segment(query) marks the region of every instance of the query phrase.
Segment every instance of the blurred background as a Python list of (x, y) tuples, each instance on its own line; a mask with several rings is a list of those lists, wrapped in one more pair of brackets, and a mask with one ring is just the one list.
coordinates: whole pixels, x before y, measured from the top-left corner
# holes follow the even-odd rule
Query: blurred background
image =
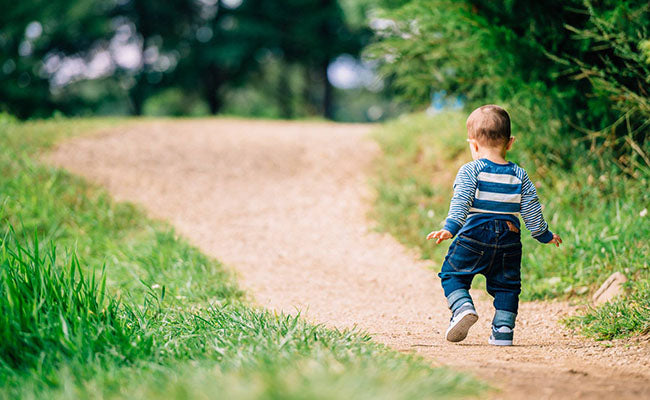
[(367, 1), (307, 0), (67, 0), (11, 2), (3, 0), (0, 22), (0, 108), (21, 118), (47, 117), (55, 113), (70, 115), (144, 115), (195, 116), (217, 114), (278, 118), (300, 118), (316, 116), (343, 121), (375, 121), (396, 113), (399, 107), (390, 97), (382, 79), (377, 76), (374, 62), (360, 59), (360, 53), (372, 37), (368, 16), (371, 8)]
[[(320, 117), (340, 121), (379, 121), (416, 109), (440, 110), (493, 102), (505, 104), (518, 114), (515, 124), (553, 139), (558, 132), (576, 138), (608, 130), (615, 145), (625, 145), (625, 136), (643, 145), (650, 112), (650, 42), (647, 37), (650, 24), (647, 1), (556, 1), (328, 0), (35, 0), (20, 1), (0, 0), (0, 110), (22, 119), (67, 116), (110, 115), (198, 116), (216, 114), (274, 118), (299, 118)], [(555, 145), (554, 139), (539, 145), (549, 148)]]

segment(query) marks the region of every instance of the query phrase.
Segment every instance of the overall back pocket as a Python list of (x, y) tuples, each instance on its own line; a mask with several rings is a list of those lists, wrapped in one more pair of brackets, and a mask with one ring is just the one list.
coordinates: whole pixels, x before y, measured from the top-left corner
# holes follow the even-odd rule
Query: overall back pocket
[(477, 249), (470, 243), (463, 241), (460, 236), (456, 241), (455, 246), (448, 260), (449, 263), (456, 272), (470, 272), (477, 267), (484, 253), (482, 250)]

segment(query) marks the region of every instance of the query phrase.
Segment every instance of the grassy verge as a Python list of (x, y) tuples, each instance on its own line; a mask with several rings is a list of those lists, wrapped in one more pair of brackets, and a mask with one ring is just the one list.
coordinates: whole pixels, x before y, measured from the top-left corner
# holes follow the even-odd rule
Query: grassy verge
[[(552, 230), (562, 234), (565, 244), (559, 249), (541, 245), (527, 235), (523, 235), (524, 255), (522, 263), (523, 299), (573, 298), (586, 300), (613, 271), (621, 271), (628, 277), (627, 296), (600, 308), (589, 308), (583, 316), (571, 319), (570, 325), (581, 328), (582, 332), (600, 339), (609, 339), (650, 332), (650, 270), (648, 265), (650, 258), (650, 224), (644, 210), (650, 207), (650, 170), (640, 170), (635, 178), (620, 176), (613, 167), (609, 173), (590, 164), (588, 155), (569, 172), (551, 164), (534, 169), (535, 154), (516, 146), (509, 158), (525, 167), (538, 188), (545, 215)], [(441, 227), (447, 213), (454, 178), (459, 166), (471, 159), (465, 140), (464, 113), (449, 112), (430, 117), (422, 114), (409, 116), (381, 127), (374, 135), (384, 151), (377, 163), (375, 185), (377, 193), (374, 215), (380, 229), (391, 233), (405, 244), (419, 249), (424, 258), (434, 260), (439, 269), (449, 243), (438, 246), (424, 240), (427, 233)]]
[(478, 394), (484, 387), (468, 376), (436, 367), (414, 356), (400, 354), (373, 343), (363, 333), (331, 330), (307, 324), (300, 319), (249, 307), (230, 274), (218, 261), (208, 258), (175, 234), (169, 226), (146, 218), (140, 210), (128, 204), (113, 202), (105, 191), (63, 171), (39, 164), (38, 155), (61, 138), (135, 122), (112, 120), (55, 120), (20, 124), (4, 116), (0, 120), (0, 219), (3, 228), (0, 237), (0, 398), (259, 398), (389, 398), (393, 399), (459, 397)]

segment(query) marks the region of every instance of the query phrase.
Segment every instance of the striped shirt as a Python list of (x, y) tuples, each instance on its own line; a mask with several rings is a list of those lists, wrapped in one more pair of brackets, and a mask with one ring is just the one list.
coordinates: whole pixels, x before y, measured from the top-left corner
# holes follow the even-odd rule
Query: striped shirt
[(535, 186), (530, 180), (525, 170), (511, 162), (507, 164), (498, 164), (486, 159), (479, 159), (463, 165), (458, 172), (454, 185), (454, 193), (444, 228), (454, 235), (467, 231), (489, 220), (502, 219), (512, 221), (518, 228), (520, 224), (518, 214), (522, 217), (527, 229), (531, 232), (532, 236), (541, 242), (546, 243), (552, 239), (552, 234), (548, 229), (548, 225), (544, 219)]

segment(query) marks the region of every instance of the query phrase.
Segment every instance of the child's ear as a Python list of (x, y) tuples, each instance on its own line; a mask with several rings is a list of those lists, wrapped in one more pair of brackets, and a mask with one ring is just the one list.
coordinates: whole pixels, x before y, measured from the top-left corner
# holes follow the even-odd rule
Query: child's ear
[(509, 140), (506, 146), (506, 151), (509, 151), (512, 147), (516, 139), (513, 135)]
[(475, 152), (478, 152), (479, 150), (479, 146), (478, 141), (475, 140), (471, 142), (471, 144)]

